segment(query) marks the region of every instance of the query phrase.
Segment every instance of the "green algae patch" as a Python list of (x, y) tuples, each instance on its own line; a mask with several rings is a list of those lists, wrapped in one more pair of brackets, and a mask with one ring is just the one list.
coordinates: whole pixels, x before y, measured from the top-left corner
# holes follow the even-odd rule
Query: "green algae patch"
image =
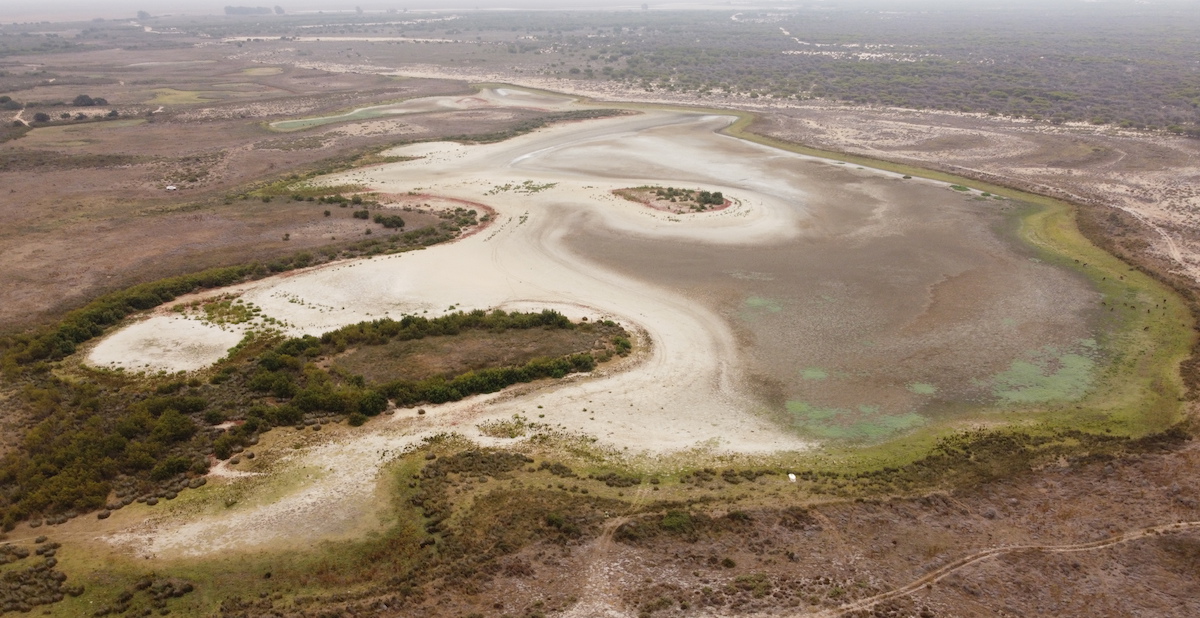
[(1075, 401), (1081, 399), (1093, 386), (1096, 363), (1083, 355), (1068, 353), (1049, 361), (1034, 361), (1018, 360), (1013, 362), (1007, 370), (996, 375), (993, 381), (994, 395), (1004, 402), (1022, 404), (1042, 403), (1058, 401)]
[(829, 377), (829, 373), (820, 368), (814, 367), (810, 367), (802, 370), (801, 373), (801, 377), (806, 380), (823, 380)]
[(815, 406), (800, 400), (787, 401), (786, 407), (792, 419), (793, 426), (802, 433), (819, 439), (852, 442), (874, 442), (892, 437), (896, 434), (922, 426), (928, 421), (925, 417), (916, 413), (893, 415), (882, 413), (878, 406), (861, 405), (854, 409), (835, 408)]
[(934, 395), (937, 391), (937, 387), (931, 384), (915, 382), (908, 385), (907, 387), (910, 392), (920, 395)]
[(763, 297), (756, 296), (752, 296), (745, 299), (744, 306), (749, 309), (758, 310), (774, 313), (781, 312), (783, 308), (781, 304), (775, 300)]

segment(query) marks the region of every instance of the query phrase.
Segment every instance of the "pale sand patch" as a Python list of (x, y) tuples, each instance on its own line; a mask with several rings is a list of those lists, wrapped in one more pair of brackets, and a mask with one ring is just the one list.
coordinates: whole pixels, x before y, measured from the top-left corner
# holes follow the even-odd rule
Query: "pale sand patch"
[[(140, 557), (155, 558), (197, 557), (221, 552), (261, 550), (265, 547), (296, 547), (297, 538), (307, 548), (312, 541), (354, 537), (378, 518), (370, 504), (381, 462), (395, 457), (397, 450), (418, 439), (415, 435), (399, 441), (365, 433), (349, 441), (331, 442), (283, 456), (274, 466), (300, 478), (293, 481), (297, 486), (277, 500), (257, 501), (252, 494), (230, 507), (197, 516), (193, 507), (166, 503), (140, 521), (102, 538), (107, 542), (130, 550)], [(220, 474), (221, 482), (255, 482), (244, 473), (238, 473), (239, 479)], [(214, 482), (199, 491), (219, 489)]]
[(236, 327), (222, 328), (179, 316), (155, 315), (119, 330), (101, 340), (88, 354), (86, 361), (94, 366), (112, 368), (122, 368), (129, 371), (193, 371), (205, 368), (221, 357), (242, 339), (244, 332)]
[(228, 460), (224, 461), (219, 461), (210, 467), (208, 474), (209, 478), (239, 478), (256, 476), (257, 473), (243, 471), (237, 470), (231, 467)]

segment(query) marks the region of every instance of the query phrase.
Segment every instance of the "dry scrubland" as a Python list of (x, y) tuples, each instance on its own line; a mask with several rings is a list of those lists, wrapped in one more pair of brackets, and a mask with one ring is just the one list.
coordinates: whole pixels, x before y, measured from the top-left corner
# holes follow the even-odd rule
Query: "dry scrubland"
[[(1198, 560), (1197, 453), (1187, 424), (1195, 365), (1174, 366), (1189, 346), (1194, 300), (1194, 143), (1167, 135), (951, 113), (878, 109), (757, 96), (699, 91), (620, 61), (624, 73), (604, 82), (570, 70), (588, 41), (551, 32), (521, 41), (503, 27), (483, 31), (477, 42), (437, 16), (374, 26), (292, 23), (300, 40), (236, 40), (255, 26), (235, 21), (147, 22), (191, 32), (164, 36), (114, 24), (7, 38), (0, 89), (55, 118), (48, 126), (8, 127), (0, 147), (7, 225), (0, 244), (6, 326), (47, 323), (103, 292), (213, 266), (261, 263), (134, 291), (102, 305), (96, 333), (57, 330), (38, 340), (5, 340), (6, 487), (44, 487), (40, 495), (5, 494), (7, 523), (30, 517), (6, 534), (0, 608), (66, 615), (398, 615), (562, 616), (805, 615), (822, 616), (1193, 615)], [(845, 154), (848, 166), (713, 135), (732, 119), (640, 106), (641, 115), (565, 123), (613, 112), (580, 110), (569, 98), (502, 88), (477, 90), (454, 78), (508, 82), (636, 102), (735, 106), (757, 112), (729, 130), (752, 140), (783, 139)], [(724, 210), (674, 213), (617, 197), (612, 192), (656, 185), (723, 193)], [(117, 118), (60, 120), (58, 114), (106, 111), (53, 105), (84, 92), (108, 101)], [(517, 312), (555, 307), (568, 317), (507, 318), (454, 312), (498, 306)], [(732, 21), (772, 30), (797, 25), (742, 13)], [(1071, 213), (1089, 238), (1138, 268), (1114, 261), (1077, 236)], [(1071, 199), (1077, 210), (1044, 201), (1002, 187)], [(451, 316), (449, 322), (389, 321), (404, 314)], [(153, 374), (181, 357), (192, 374)], [(23, 467), (12, 453), (35, 446), (36, 465)], [(69, 482), (34, 481), (39, 465)], [(411, 43), (413, 32), (458, 43)]]

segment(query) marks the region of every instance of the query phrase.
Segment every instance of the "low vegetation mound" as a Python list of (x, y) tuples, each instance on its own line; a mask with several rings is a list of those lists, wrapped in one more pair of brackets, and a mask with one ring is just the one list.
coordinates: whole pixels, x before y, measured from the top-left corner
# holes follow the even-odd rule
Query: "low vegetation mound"
[(733, 203), (720, 192), (711, 192), (704, 190), (682, 189), (672, 187), (650, 186), (639, 186), (641, 187), (614, 190), (615, 194), (625, 199), (639, 203), (655, 209), (680, 214), (724, 209)]
[(613, 322), (599, 322), (592, 324), (514, 329), (471, 329), (462, 331), (452, 337), (393, 338), (385, 343), (357, 345), (332, 359), (332, 370), (352, 375), (361, 375), (369, 383), (384, 383), (394, 380), (422, 381), (438, 376), (456, 375), (498, 366), (522, 366), (537, 358), (564, 358), (587, 350), (597, 362), (604, 362), (620, 350), (614, 340), (626, 339), (624, 330)]

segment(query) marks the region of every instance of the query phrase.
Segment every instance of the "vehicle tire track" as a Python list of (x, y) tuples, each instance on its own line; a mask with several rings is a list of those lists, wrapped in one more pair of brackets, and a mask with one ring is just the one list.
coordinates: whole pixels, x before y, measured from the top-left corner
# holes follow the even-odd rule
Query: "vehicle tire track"
[(1192, 521), (1166, 524), (1128, 531), (1096, 541), (1075, 544), (1057, 545), (1023, 545), (995, 547), (964, 556), (925, 575), (901, 587), (876, 595), (845, 604), (836, 608), (804, 615), (810, 618), (835, 618), (851, 612), (868, 609), (882, 602), (909, 595), (926, 586), (937, 582), (964, 568), (989, 559), (1012, 553), (1023, 552), (1069, 553), (1102, 549), (1159, 534), (1181, 532), (1194, 529), (1200, 529), (1200, 521)]
[(647, 488), (642, 484), (633, 496), (624, 514), (618, 516), (606, 523), (601, 534), (592, 545), (583, 568), (584, 583), (579, 600), (572, 608), (562, 614), (563, 618), (591, 618), (600, 617), (623, 618), (629, 614), (619, 610), (618, 586), (610, 577), (610, 568), (612, 564), (609, 558), (612, 550), (615, 531), (622, 525), (630, 520), (634, 514), (646, 500)]

